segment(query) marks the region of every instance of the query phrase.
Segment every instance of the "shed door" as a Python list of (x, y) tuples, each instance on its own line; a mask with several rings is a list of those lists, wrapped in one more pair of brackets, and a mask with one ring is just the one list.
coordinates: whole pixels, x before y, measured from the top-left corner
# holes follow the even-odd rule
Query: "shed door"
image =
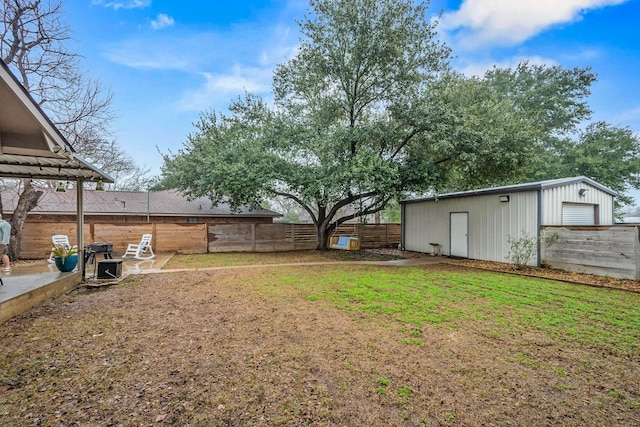
[(596, 209), (594, 205), (590, 204), (577, 204), (563, 203), (562, 208), (562, 225), (596, 225)]
[(466, 211), (461, 213), (450, 213), (450, 234), (451, 244), (450, 255), (456, 257), (468, 258), (468, 214)]

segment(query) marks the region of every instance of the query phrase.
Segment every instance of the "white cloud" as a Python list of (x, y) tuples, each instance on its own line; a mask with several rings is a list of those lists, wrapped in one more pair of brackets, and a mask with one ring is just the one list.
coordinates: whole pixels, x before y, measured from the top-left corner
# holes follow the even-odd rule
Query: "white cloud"
[(289, 33), (287, 29), (279, 27), (272, 29), (270, 38), (265, 28), (238, 27), (227, 33), (158, 32), (127, 40), (120, 40), (110, 43), (104, 47), (103, 54), (108, 60), (131, 68), (148, 69), (182, 70), (191, 74), (209, 72), (215, 74), (228, 74), (226, 70), (238, 64), (248, 67), (268, 68), (274, 69), (276, 65), (294, 54), (298, 45), (297, 35)]
[(275, 22), (271, 25), (244, 24), (232, 27), (228, 31), (199, 33), (191, 31), (185, 26), (175, 31), (146, 33), (135, 39), (113, 41), (103, 49), (103, 53), (109, 61), (128, 67), (151, 72), (158, 70), (179, 71), (172, 75), (172, 90), (170, 96), (176, 98), (172, 105), (178, 113), (201, 111), (211, 108), (224, 111), (233, 100), (247, 92), (261, 96), (270, 103), (272, 76), (277, 65), (294, 56), (299, 44), (297, 32), (286, 25)]
[(98, 5), (109, 8), (112, 8), (116, 10), (121, 9), (129, 9), (144, 8), (150, 6), (152, 1), (150, 0), (92, 0), (92, 5)]
[[(105, 49), (104, 54), (109, 61), (128, 67), (136, 69), (157, 70), (179, 70), (188, 71), (193, 67), (192, 58), (185, 52), (180, 51), (181, 44), (169, 45), (160, 41), (138, 40), (134, 41), (124, 42)], [(171, 47), (162, 48), (163, 45)]]
[(175, 23), (174, 19), (166, 14), (161, 13), (157, 15), (156, 19), (152, 20), (151, 21), (151, 27), (155, 30), (159, 30), (164, 28), (173, 26)]
[(468, 48), (484, 45), (515, 45), (543, 31), (552, 26), (579, 20), (586, 11), (623, 3), (629, 0), (464, 0), (459, 10), (453, 12), (445, 13), (440, 20), (438, 28), (443, 31), (451, 32), (459, 45)]
[(195, 90), (185, 92), (182, 98), (177, 105), (178, 111), (202, 111), (212, 107), (218, 110), (225, 108), (233, 98), (234, 99), (246, 92), (260, 95), (268, 93), (270, 89), (272, 70), (263, 68), (245, 68), (236, 66), (227, 74), (202, 73), (206, 80), (204, 84)]

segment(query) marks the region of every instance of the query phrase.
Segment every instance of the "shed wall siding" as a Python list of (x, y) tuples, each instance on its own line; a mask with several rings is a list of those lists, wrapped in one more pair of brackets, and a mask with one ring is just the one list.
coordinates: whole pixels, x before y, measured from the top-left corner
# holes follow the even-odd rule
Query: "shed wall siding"
[[(599, 189), (586, 183), (581, 182), (573, 184), (556, 187), (543, 190), (542, 217), (541, 225), (552, 226), (557, 226), (562, 225), (562, 203), (573, 203), (597, 205), (599, 214), (598, 225), (614, 225), (613, 212), (613, 197)], [(588, 189), (584, 196), (579, 196), (579, 190), (583, 188)]]
[(405, 204), (404, 246), (406, 250), (429, 253), (432, 249), (430, 243), (439, 243), (443, 255), (450, 255), (450, 212), (467, 212), (469, 221), (468, 226), (468, 257), (474, 259), (505, 262), (509, 251), (508, 240), (510, 236), (516, 238), (524, 232), (534, 236), (537, 235), (537, 191), (504, 194), (510, 197), (510, 202), (500, 202), (497, 195), (488, 195)]

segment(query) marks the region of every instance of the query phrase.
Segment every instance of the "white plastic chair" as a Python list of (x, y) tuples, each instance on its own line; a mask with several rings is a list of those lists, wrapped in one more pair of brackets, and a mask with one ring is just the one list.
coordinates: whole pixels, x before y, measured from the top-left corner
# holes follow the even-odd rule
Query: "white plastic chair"
[[(60, 246), (65, 246), (66, 248), (70, 248), (72, 247), (69, 241), (69, 239), (67, 235), (53, 235), (52, 238), (53, 247)], [(55, 262), (55, 257), (53, 254), (53, 250), (50, 254), (49, 258), (47, 260), (49, 263), (54, 264)]]
[(142, 238), (139, 244), (129, 244), (122, 258), (132, 258), (142, 260), (148, 260), (154, 258), (155, 256), (151, 247), (152, 234), (143, 234)]

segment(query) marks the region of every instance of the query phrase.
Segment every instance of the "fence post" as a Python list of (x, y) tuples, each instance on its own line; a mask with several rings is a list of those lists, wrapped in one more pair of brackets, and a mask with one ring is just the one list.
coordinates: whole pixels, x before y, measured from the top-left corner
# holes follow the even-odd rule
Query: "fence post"
[(635, 233), (636, 237), (635, 242), (635, 265), (636, 269), (635, 276), (635, 280), (640, 280), (640, 226), (636, 226), (635, 229)]
[(208, 247), (209, 249), (208, 242), (208, 228), (207, 223), (204, 223), (203, 226), (204, 238), (205, 248), (205, 252), (203, 253), (208, 253)]
[(152, 225), (152, 234), (153, 238), (152, 243), (152, 249), (153, 249), (157, 250), (158, 242), (157, 236), (157, 231), (156, 222), (153, 222)]
[(385, 224), (385, 247), (389, 246), (389, 224)]
[(253, 223), (251, 225), (251, 233), (252, 247), (252, 251), (255, 252), (256, 252), (257, 245), (256, 238), (256, 225), (257, 224)]

